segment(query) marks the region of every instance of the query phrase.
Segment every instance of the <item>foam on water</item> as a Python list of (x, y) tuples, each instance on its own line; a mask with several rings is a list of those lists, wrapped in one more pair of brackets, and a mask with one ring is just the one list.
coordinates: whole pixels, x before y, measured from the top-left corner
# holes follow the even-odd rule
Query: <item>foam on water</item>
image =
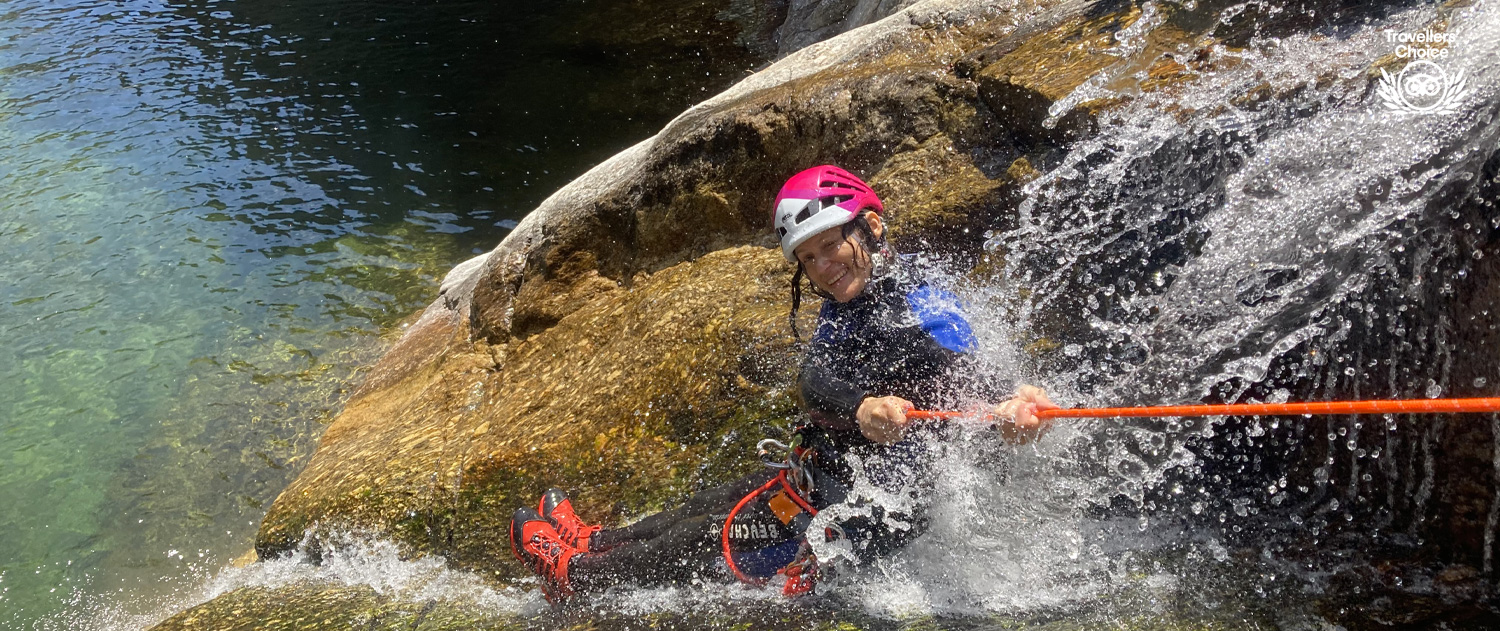
[(114, 601), (107, 596), (78, 596), (67, 611), (35, 623), (37, 631), (118, 631), (147, 628), (176, 613), (243, 587), (275, 588), (299, 584), (350, 587), (368, 587), (380, 595), (417, 602), (433, 600), (456, 602), (498, 614), (531, 615), (548, 607), (537, 591), (519, 587), (496, 589), (473, 574), (448, 568), (445, 561), (437, 556), (403, 560), (396, 544), (365, 536), (345, 535), (333, 539), (316, 564), (304, 553), (238, 567), (217, 569), (195, 566), (188, 571), (199, 578), (193, 586), (159, 598), (148, 607)]

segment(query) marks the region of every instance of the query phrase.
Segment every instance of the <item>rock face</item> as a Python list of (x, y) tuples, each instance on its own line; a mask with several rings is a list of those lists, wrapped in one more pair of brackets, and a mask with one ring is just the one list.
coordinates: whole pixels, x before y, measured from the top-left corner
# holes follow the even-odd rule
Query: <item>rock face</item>
[[(701, 485), (741, 472), (760, 436), (784, 434), (793, 410), (784, 392), (793, 359), (791, 337), (785, 333), (784, 268), (779, 255), (765, 248), (741, 247), (718, 251), (618, 286), (612, 283), (547, 329), (498, 341), (471, 338), (464, 321), (452, 319), (419, 322), (390, 356), (404, 363), (383, 362), (371, 379), (375, 384), (354, 397), (326, 435), (310, 466), (284, 493), (260, 530), (262, 556), (290, 548), (312, 527), (370, 530), (490, 573), (514, 568), (506, 542), (509, 514), (552, 484), (571, 488), (585, 517), (605, 521), (656, 507)], [(432, 357), (425, 365), (407, 365), (406, 352)]]
[(774, 40), (778, 58), (830, 37), (879, 20), (907, 7), (917, 4), (916, 0), (792, 0), (785, 5), (785, 20), (775, 31)]

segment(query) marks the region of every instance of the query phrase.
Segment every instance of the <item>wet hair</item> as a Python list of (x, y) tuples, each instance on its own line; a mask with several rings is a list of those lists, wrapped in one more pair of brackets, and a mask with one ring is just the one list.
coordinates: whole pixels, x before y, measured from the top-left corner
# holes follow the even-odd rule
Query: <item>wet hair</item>
[[(862, 210), (857, 217), (843, 225), (841, 235), (844, 240), (864, 247), (856, 249), (856, 259), (856, 264), (862, 268), (873, 268), (871, 253), (880, 250), (883, 243), (883, 238), (878, 239), (865, 216), (866, 210)], [(791, 309), (788, 316), (788, 322), (795, 340), (802, 340), (795, 321), (802, 299), (802, 280), (806, 274), (803, 263), (798, 259), (796, 269), (791, 280)], [(809, 280), (809, 291), (826, 300), (834, 299), (832, 295), (822, 290)], [(857, 234), (862, 242), (852, 240)]]

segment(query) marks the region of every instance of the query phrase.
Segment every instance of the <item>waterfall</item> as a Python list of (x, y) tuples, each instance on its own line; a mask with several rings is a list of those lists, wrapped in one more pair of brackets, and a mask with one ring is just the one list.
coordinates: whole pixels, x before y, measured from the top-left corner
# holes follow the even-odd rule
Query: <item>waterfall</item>
[[(1203, 72), (1172, 88), (1105, 90), (1108, 80), (1089, 81), (1053, 106), (1054, 121), (1088, 98), (1129, 97), (1097, 117), (1097, 133), (1070, 146), (1024, 190), (1016, 229), (990, 234), (984, 249), (1004, 271), (969, 283), (969, 302), (988, 306), (977, 327), (996, 365), (1050, 388), (1055, 398), (1070, 406), (1492, 395), (1493, 350), (1462, 344), (1495, 324), (1489, 312), (1459, 321), (1487, 248), (1493, 249), (1495, 180), (1500, 13), (1479, 2), (1468, 8), (1415, 7), (1370, 20), (1251, 40), (1244, 48), (1213, 45)], [(1251, 555), (1313, 589), (1324, 589), (1328, 566), (1297, 571), (1295, 561), (1344, 555), (1369, 548), (1437, 551), (1445, 562), (1481, 566), (1489, 574), (1496, 526), (1494, 419), (1471, 416), (1064, 421), (1043, 443), (1008, 453), (976, 434), (950, 449), (938, 486), (943, 501), (931, 533), (894, 561), (852, 583), (864, 607), (891, 616), (919, 610), (965, 615), (1054, 607), (1147, 586), (1189, 592), (1216, 584), (1229, 593), (1252, 589), (1219, 561)], [(1451, 114), (1395, 111), (1379, 93), (1379, 67), (1393, 57), (1400, 33), (1420, 33), (1438, 23), (1452, 36), (1443, 69), (1466, 80), (1467, 95)], [(1141, 49), (1135, 27), (1119, 32), (1121, 68)], [(1040, 339), (1057, 351), (1017, 354), (1015, 346)], [(1465, 475), (1481, 475), (1480, 491), (1455, 490)], [(1147, 4), (1138, 23), (1157, 29), (1156, 8)], [(1228, 23), (1249, 4), (1223, 8), (1218, 18)]]

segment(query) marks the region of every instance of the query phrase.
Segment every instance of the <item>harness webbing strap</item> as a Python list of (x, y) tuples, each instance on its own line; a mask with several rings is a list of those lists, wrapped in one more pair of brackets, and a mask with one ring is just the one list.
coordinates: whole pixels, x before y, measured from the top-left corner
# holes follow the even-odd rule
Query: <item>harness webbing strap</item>
[(763, 586), (769, 581), (744, 574), (734, 561), (730, 543), (730, 533), (733, 521), (741, 510), (753, 500), (779, 484), (786, 490), (789, 497), (800, 507), (814, 517), (818, 513), (796, 490), (787, 479), (787, 470), (783, 469), (774, 478), (741, 499), (727, 515), (721, 531), (721, 544), (723, 557), (734, 575), (742, 582), (757, 587)]

